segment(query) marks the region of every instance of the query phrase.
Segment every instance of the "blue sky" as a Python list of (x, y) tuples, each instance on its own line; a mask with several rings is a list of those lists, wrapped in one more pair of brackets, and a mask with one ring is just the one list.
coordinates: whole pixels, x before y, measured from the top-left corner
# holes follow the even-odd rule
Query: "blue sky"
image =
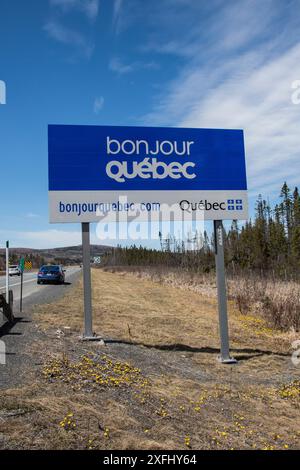
[(280, 185), (286, 179), (291, 187), (299, 184), (300, 162), (300, 105), (292, 103), (293, 85), (300, 77), (300, 0), (197, 0), (5, 0), (0, 0), (0, 79), (5, 81), (7, 89), (7, 103), (0, 106), (1, 209), (0, 247), (8, 237), (15, 246), (47, 247), (80, 243), (80, 227), (73, 225), (49, 225), (47, 190), (47, 123), (76, 124), (149, 125), (236, 128), (245, 128), (247, 165), (251, 207), (256, 195), (260, 192), (271, 200), (277, 196)]

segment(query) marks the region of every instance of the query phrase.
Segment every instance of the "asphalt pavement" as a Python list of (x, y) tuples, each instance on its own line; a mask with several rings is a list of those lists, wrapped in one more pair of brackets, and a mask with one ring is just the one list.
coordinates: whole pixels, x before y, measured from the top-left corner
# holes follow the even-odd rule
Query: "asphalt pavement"
[[(2, 318), (2, 313), (0, 313), (0, 384), (0, 388), (7, 388), (19, 385), (22, 381), (22, 377), (26, 375), (26, 371), (32, 367), (32, 357), (26, 353), (28, 346), (43, 334), (32, 321), (32, 315), (33, 305), (53, 302), (63, 296), (72, 285), (77, 282), (80, 277), (81, 269), (79, 266), (66, 267), (65, 285), (37, 285), (37, 273), (28, 273), (24, 274), (24, 282), (23, 289), (24, 297), (22, 314), (19, 309), (20, 295), (20, 277), (10, 277), (10, 287), (14, 293), (14, 305), (13, 309), (15, 318), (15, 322), (10, 324)], [(0, 276), (0, 292), (5, 291), (5, 277)], [(1, 353), (2, 348), (5, 347), (5, 355)], [(5, 356), (5, 365), (3, 363), (4, 355)]]
[[(66, 267), (65, 280), (65, 285), (54, 285), (50, 284), (42, 285), (37, 285), (37, 272), (24, 273), (23, 278), (23, 307), (24, 309), (34, 304), (46, 303), (59, 297), (64, 294), (65, 290), (73, 281), (78, 275), (81, 270), (79, 266)], [(18, 314), (20, 303), (20, 295), (21, 287), (20, 289), (21, 277), (19, 276), (11, 276), (9, 279), (9, 284), (10, 288), (13, 292), (14, 304), (14, 314)], [(5, 276), (0, 276), (0, 292), (5, 292), (6, 281)], [(1, 326), (1, 319), (0, 324)]]

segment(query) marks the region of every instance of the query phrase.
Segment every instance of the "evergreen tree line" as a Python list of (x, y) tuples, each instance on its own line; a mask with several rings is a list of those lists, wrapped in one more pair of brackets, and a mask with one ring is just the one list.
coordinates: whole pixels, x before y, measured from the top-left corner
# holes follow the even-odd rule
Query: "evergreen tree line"
[(288, 186), (285, 182), (280, 193), (280, 201), (273, 209), (268, 202), (259, 196), (256, 204), (254, 221), (251, 220), (239, 229), (237, 222), (233, 222), (231, 228), (226, 235), (226, 263), (231, 264), (233, 269), (245, 269), (253, 271), (270, 272), (280, 276), (298, 276), (300, 264), (300, 198), (297, 186), (292, 193)]
[[(272, 208), (270, 204), (259, 195), (256, 203), (254, 219), (240, 226), (237, 221), (233, 221), (229, 230), (224, 232), (225, 261), (228, 272), (238, 273), (247, 272), (253, 274), (270, 275), (282, 278), (298, 278), (300, 263), (300, 198), (297, 186), (292, 192), (285, 182), (281, 188), (279, 202)], [(201, 272), (208, 272), (215, 269), (214, 256), (214, 244), (213, 237), (206, 233), (196, 233), (185, 240), (179, 240), (172, 236), (165, 238), (159, 233), (161, 250), (150, 249), (134, 246), (127, 248), (116, 247), (102, 259), (106, 265), (151, 266), (165, 266)]]

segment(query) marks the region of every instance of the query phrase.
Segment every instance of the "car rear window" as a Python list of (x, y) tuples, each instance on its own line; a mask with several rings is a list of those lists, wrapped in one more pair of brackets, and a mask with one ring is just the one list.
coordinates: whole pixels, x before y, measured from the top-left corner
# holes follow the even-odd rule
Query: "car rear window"
[(58, 272), (60, 270), (59, 266), (44, 266), (46, 267), (42, 267), (41, 270), (43, 272)]

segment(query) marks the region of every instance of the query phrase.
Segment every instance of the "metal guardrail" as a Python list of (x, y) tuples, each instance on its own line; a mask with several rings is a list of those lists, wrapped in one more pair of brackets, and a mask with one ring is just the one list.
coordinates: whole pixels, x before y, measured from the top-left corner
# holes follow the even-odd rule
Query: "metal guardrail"
[(15, 319), (13, 313), (13, 291), (9, 289), (9, 300), (7, 303), (6, 297), (6, 293), (0, 293), (0, 310), (2, 311), (3, 315), (9, 323), (13, 323)]

